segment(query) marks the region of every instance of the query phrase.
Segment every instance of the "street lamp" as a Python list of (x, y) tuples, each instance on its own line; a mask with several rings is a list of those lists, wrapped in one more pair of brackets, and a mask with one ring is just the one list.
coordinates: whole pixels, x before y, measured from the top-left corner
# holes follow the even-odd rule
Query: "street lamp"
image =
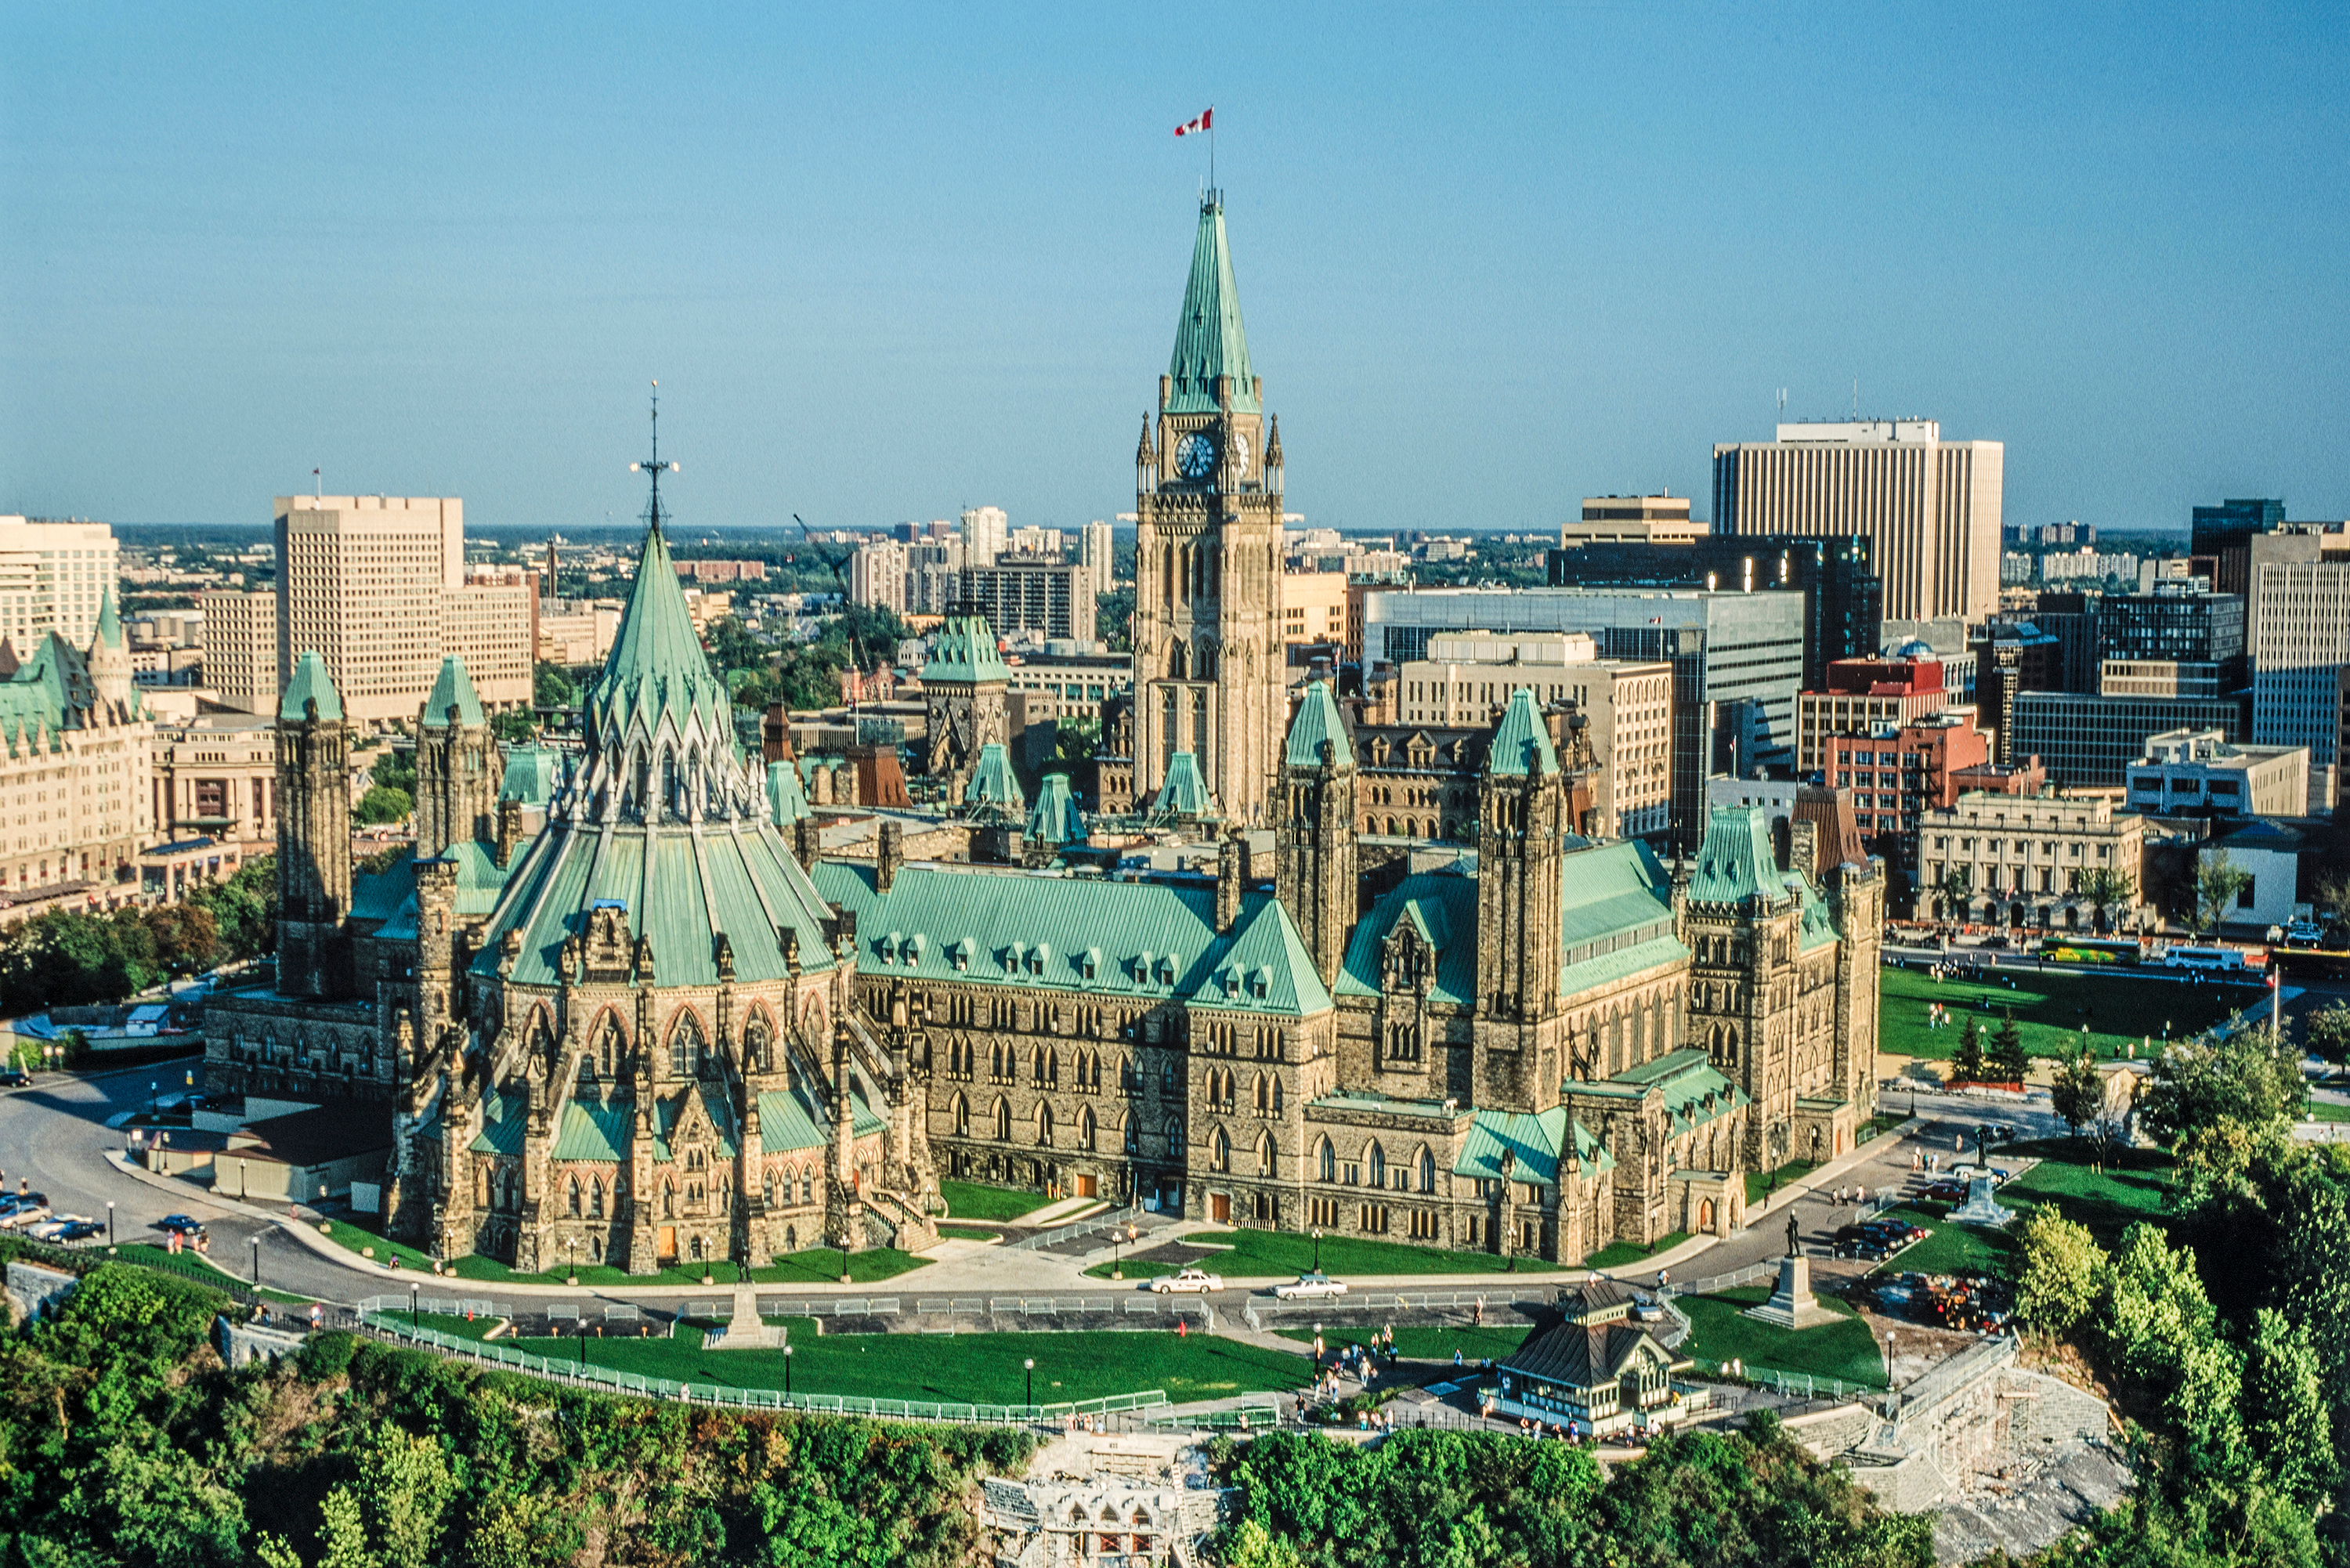
[(252, 1282), (255, 1290), (257, 1295), (261, 1288), (258, 1262), (259, 1235), (257, 1233), (250, 1238)]
[(420, 1288), (419, 1282), (412, 1282), (411, 1285), (411, 1327), (412, 1331), (420, 1326), (418, 1296)]
[(792, 1399), (792, 1359), (794, 1353), (794, 1346), (787, 1343), (783, 1348), (785, 1387), (785, 1393), (787, 1400)]
[(1025, 1407), (1033, 1412), (1034, 1407), (1034, 1373), (1035, 1363), (1034, 1357), (1027, 1357), (1024, 1363), (1025, 1376)]
[(573, 1286), (577, 1285), (577, 1235), (567, 1238), (568, 1263), (566, 1284)]
[(1311, 1231), (1314, 1245), (1313, 1259), (1314, 1272), (1320, 1272), (1319, 1253), (1319, 1244), (1324, 1232), (1317, 1228)]
[(108, 1200), (106, 1205), (107, 1210), (107, 1231), (109, 1251), (111, 1254), (116, 1245), (115, 1230), (115, 1200)]
[(584, 1368), (585, 1361), (585, 1347), (588, 1336), (586, 1319), (579, 1319), (577, 1327), (577, 1365)]

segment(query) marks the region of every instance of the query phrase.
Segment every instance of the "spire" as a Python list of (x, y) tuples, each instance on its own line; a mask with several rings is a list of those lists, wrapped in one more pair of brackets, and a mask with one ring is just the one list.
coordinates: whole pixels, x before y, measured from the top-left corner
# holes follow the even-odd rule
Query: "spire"
[(1324, 761), (1323, 749), (1326, 743), (1331, 748), (1329, 760), (1333, 766), (1354, 767), (1355, 758), (1343, 720), (1326, 680), (1309, 682), (1290, 726), (1285, 751), (1285, 764), (1295, 767), (1319, 767)]
[(948, 613), (920, 672), (923, 681), (952, 680), (975, 682), (1009, 681), (1010, 671), (998, 649), (995, 636), (985, 616), (967, 609)]
[(453, 655), (445, 656), (434, 684), (423, 705), (419, 727), (443, 728), (452, 725), (451, 710), (455, 710), (454, 725), (464, 728), (478, 728), (486, 722), (478, 695), (461, 657)]
[(281, 701), (279, 719), (298, 722), (312, 719), (333, 722), (343, 719), (343, 707), (321, 655), (315, 650), (301, 653)]
[(109, 648), (124, 647), (124, 634), (117, 606), (114, 587), (109, 584), (104, 588), (96, 625), (96, 640)]
[(1217, 378), (1230, 377), (1231, 409), (1235, 412), (1260, 412), (1227, 240), (1221, 193), (1212, 192), (1202, 201), (1192, 260), (1170, 365), (1171, 392), (1162, 411), (1192, 413), (1218, 411)]
[(1156, 458), (1152, 445), (1149, 416), (1146, 413), (1143, 417), (1140, 434), (1138, 446), (1137, 462), (1139, 467), (1149, 467), (1155, 463)]
[(1278, 418), (1275, 414), (1270, 418), (1268, 441), (1263, 459), (1268, 467), (1276, 468), (1282, 464), (1283, 452), (1278, 425)]
[(1487, 773), (1496, 776), (1523, 776), (1538, 771), (1555, 776), (1560, 771), (1557, 755), (1543, 717), (1536, 710), (1531, 688), (1520, 687), (1513, 691), (1504, 713), (1495, 729), (1487, 759)]

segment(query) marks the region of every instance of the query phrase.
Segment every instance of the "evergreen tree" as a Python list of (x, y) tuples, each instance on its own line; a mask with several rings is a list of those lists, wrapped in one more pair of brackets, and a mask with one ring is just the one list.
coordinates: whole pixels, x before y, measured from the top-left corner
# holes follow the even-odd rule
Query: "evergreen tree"
[(1970, 1014), (1964, 1021), (1960, 1039), (1952, 1060), (1951, 1081), (1955, 1083), (1972, 1083), (1984, 1081), (1985, 1066), (1982, 1046), (1976, 1022)]
[(2052, 1088), (2053, 1109), (2074, 1135), (2096, 1119), (2104, 1106), (2104, 1080), (2085, 1049), (2076, 1060), (2057, 1071)]
[(1990, 1056), (1990, 1065), (1993, 1081), (2004, 1083), (2022, 1083), (2028, 1070), (2028, 1056), (2019, 1030), (2010, 1012), (2005, 1016), (1992, 1040)]

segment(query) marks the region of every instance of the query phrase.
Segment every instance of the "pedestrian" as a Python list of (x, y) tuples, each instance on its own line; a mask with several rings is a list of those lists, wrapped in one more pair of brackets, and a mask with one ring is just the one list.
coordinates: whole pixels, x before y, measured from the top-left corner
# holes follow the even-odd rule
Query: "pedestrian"
[(1462, 1352), (1456, 1346), (1452, 1357), (1452, 1364), (1458, 1369), (1461, 1367), (1463, 1363)]

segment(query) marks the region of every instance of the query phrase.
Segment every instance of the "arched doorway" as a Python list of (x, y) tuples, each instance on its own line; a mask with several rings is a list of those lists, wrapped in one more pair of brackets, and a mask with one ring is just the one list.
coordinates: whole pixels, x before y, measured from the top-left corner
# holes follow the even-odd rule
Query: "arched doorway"
[(1696, 1228), (1699, 1233), (1710, 1233), (1713, 1231), (1715, 1222), (1715, 1204), (1712, 1199), (1704, 1199), (1700, 1201), (1698, 1208)]

